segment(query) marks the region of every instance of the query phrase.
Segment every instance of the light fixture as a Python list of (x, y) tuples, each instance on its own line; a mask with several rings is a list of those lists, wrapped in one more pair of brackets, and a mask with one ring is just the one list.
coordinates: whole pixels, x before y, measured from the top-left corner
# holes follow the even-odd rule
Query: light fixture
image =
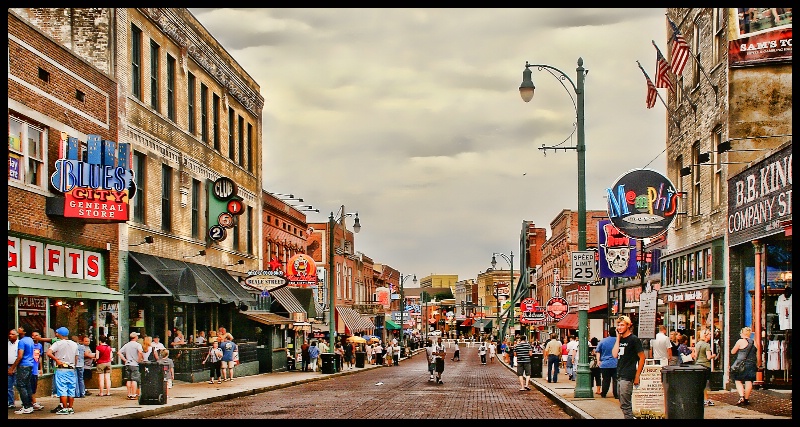
[(206, 251), (204, 250), (198, 250), (200, 251), (196, 254), (195, 255), (183, 256), (183, 258), (189, 258), (199, 256), (204, 256), (206, 255)]
[(145, 236), (143, 241), (139, 243), (135, 244), (130, 244), (127, 246), (138, 246), (144, 244), (150, 244), (154, 243), (154, 239), (153, 237), (148, 235), (149, 236)]
[(225, 265), (227, 266), (242, 265), (244, 264), (244, 260), (243, 259), (239, 259), (238, 261), (233, 264)]

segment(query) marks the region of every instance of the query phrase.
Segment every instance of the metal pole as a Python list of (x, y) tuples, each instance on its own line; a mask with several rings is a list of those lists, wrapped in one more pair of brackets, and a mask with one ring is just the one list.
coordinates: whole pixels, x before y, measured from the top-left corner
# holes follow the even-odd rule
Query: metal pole
[[(578, 251), (586, 251), (586, 196), (585, 173), (585, 133), (584, 110), (584, 91), (585, 71), (582, 58), (578, 58), (576, 71), (577, 75), (577, 86), (576, 90), (577, 104), (577, 141), (578, 175)], [(579, 358), (576, 385), (574, 398), (594, 398), (588, 361), (588, 310), (579, 310)]]
[(514, 291), (513, 293), (514, 285), (514, 272), (513, 259), (514, 259), (513, 250), (510, 253), (510, 271), (511, 275), (510, 284), (510, 296), (509, 294), (510, 302), (510, 308), (509, 306), (510, 313), (507, 314), (507, 319), (504, 325), (501, 337), (498, 340), (498, 342), (502, 342), (502, 338), (503, 340), (506, 332), (506, 326), (510, 320), (514, 319)]
[(400, 309), (401, 313), (400, 320), (400, 340), (399, 340), (401, 347), (405, 347), (404, 342), (405, 341), (403, 328), (404, 318), (405, 305), (404, 296), (404, 288), (403, 281), (404, 283), (404, 278), (401, 273), (400, 288)]
[(328, 267), (329, 271), (328, 272), (329, 282), (328, 286), (329, 296), (329, 327), (330, 331), (329, 336), (330, 340), (329, 347), (329, 353), (334, 353), (334, 347), (336, 340), (335, 309), (334, 282), (334, 225), (335, 225), (333, 212), (331, 212), (329, 218), (329, 240), (328, 251), (329, 258)]

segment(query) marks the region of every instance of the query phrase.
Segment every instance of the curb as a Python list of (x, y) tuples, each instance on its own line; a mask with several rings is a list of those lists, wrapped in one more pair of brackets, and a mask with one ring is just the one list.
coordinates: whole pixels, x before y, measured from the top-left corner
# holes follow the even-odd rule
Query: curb
[[(532, 383), (539, 391), (564, 410), (568, 414), (575, 419), (595, 419), (594, 417), (576, 406), (548, 388), (542, 385), (537, 381), (531, 379), (530, 383)], [(516, 374), (516, 370), (512, 367), (504, 362), (500, 357), (498, 361)]]

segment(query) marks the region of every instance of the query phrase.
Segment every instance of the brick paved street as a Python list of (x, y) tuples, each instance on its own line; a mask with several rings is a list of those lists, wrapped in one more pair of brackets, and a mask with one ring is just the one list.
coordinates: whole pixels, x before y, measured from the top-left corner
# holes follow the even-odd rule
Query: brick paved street
[(481, 365), (475, 348), (461, 348), (461, 362), (452, 362), (447, 358), (442, 386), (429, 382), (424, 353), (419, 354), (395, 367), (386, 367), (299, 385), (250, 396), (233, 399), (223, 404), (203, 405), (154, 417), (166, 419), (195, 418), (200, 414), (214, 413), (216, 418), (331, 418), (388, 420), (393, 419), (445, 419), (449, 418), (500, 419), (514, 418), (525, 419), (567, 419), (571, 418), (558, 405), (536, 390), (520, 392), (517, 377), (500, 363)]

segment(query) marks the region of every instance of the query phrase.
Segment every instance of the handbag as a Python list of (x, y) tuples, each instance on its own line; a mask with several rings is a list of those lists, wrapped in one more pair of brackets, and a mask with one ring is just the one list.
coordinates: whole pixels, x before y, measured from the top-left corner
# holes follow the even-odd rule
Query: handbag
[(745, 361), (749, 355), (752, 350), (752, 345), (748, 350), (748, 352), (745, 357), (744, 359), (736, 359), (732, 364), (730, 368), (731, 372), (734, 373), (740, 373), (744, 372), (745, 368)]
[(690, 363), (694, 361), (691, 355), (692, 354), (681, 354), (681, 359), (683, 363)]
[(596, 357), (592, 357), (590, 360), (589, 367), (590, 369), (594, 369), (599, 368), (598, 362)]

